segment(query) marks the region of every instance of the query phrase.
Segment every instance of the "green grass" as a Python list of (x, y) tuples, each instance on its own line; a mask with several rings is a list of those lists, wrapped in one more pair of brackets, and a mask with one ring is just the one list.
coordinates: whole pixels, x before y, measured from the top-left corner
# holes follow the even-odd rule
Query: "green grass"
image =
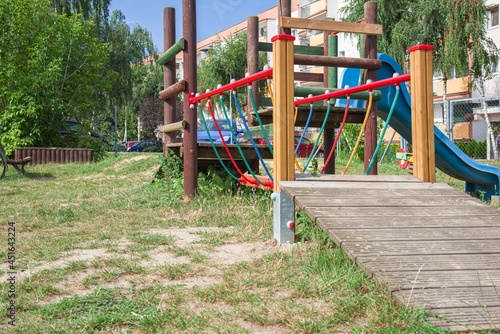
[[(243, 333), (272, 331), (282, 333), (320, 333), (339, 332), (362, 333), (439, 333), (425, 321), (423, 311), (407, 309), (397, 304), (385, 287), (371, 279), (338, 248), (302, 213), (298, 219), (297, 236), (302, 242), (288, 250), (279, 251), (271, 245), (273, 212), (268, 192), (229, 188), (218, 179), (213, 184), (209, 177), (199, 179), (200, 196), (189, 202), (183, 201), (181, 183), (176, 181), (151, 183), (158, 166), (158, 154), (122, 154), (94, 164), (31, 166), (26, 177), (13, 177), (0, 181), (0, 190), (3, 194), (0, 209), (4, 214), (4, 247), (0, 247), (0, 255), (7, 257), (6, 225), (8, 221), (16, 222), (16, 270), (32, 271), (32, 275), (17, 282), (17, 327), (0, 327), (2, 332), (37, 333)], [(251, 261), (224, 263), (224, 256), (245, 257), (245, 252), (229, 254), (223, 252), (224, 246), (254, 244), (256, 251), (267, 249), (265, 253)], [(407, 174), (393, 162), (379, 166), (379, 174)], [(8, 283), (4, 280), (0, 285), (1, 304), (7, 306)], [(356, 161), (350, 173), (362, 173), (362, 162)], [(440, 182), (456, 182), (444, 176), (437, 174)], [(343, 170), (343, 159), (337, 161), (337, 170)]]

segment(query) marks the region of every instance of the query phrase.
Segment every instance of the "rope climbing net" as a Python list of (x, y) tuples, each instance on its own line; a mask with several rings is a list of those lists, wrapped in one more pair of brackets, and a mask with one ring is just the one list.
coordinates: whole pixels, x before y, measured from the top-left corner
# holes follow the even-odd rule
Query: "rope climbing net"
[[(212, 91), (208, 90), (202, 94), (191, 94), (189, 102), (192, 109), (198, 108), (201, 121), (214, 151), (221, 165), (231, 178), (245, 185), (269, 190), (273, 189), (273, 176), (266, 164), (259, 149), (264, 149), (256, 141), (245, 116), (237, 95), (237, 89), (246, 86), (249, 99), (261, 133), (260, 137), (264, 139), (267, 149), (273, 154), (272, 138), (268, 136), (259, 113), (252, 88), (252, 83), (265, 79), (269, 96), (273, 102), (274, 96), (272, 88), (272, 68), (266, 68), (262, 71), (239, 80), (232, 80), (228, 85), (220, 85)], [(305, 171), (318, 152), (322, 145), (320, 141), (330, 116), (332, 106), (330, 100), (334, 98), (345, 98), (346, 102), (343, 116), (332, 146), (320, 173), (324, 173), (326, 167), (332, 158), (348, 119), (349, 109), (352, 94), (365, 91), (369, 92), (365, 116), (355, 145), (348, 162), (342, 174), (346, 173), (352, 161), (356, 151), (362, 139), (373, 101), (372, 91), (378, 88), (390, 85), (396, 85), (396, 93), (373, 156), (377, 156), (397, 101), (399, 93), (399, 84), (410, 80), (410, 74), (400, 75), (395, 74), (392, 78), (371, 82), (354, 87), (347, 87), (331, 92), (327, 91), (323, 94), (314, 96), (310, 95), (306, 98), (294, 101), (296, 121), (299, 105), (309, 104), (309, 111), (307, 119), (298, 139), (294, 152), (296, 156), (310, 124), (314, 110), (314, 102), (321, 101), (328, 101), (324, 117), (318, 134), (304, 166), (300, 166), (295, 157), (295, 166), (301, 174)], [(224, 96), (225, 92), (230, 92), (231, 96), (247, 137), (256, 153), (257, 157), (265, 172), (265, 176), (257, 175), (243, 152), (242, 145), (236, 136), (233, 128), (232, 117), (228, 112)], [(225, 128), (229, 128), (231, 135), (230, 142), (235, 144), (248, 173), (244, 173), (233, 156), (226, 140), (214, 140), (208, 127), (201, 101), (206, 101), (206, 106), (215, 126), (219, 139), (224, 137), (221, 129), (221, 125)], [(228, 168), (219, 153), (218, 141), (220, 141), (235, 170), (237, 175)], [(225, 118), (217, 120), (214, 110), (214, 103), (218, 103)], [(365, 173), (369, 173), (375, 160), (372, 156), (371, 162)], [(225, 124), (218, 124), (222, 120)]]

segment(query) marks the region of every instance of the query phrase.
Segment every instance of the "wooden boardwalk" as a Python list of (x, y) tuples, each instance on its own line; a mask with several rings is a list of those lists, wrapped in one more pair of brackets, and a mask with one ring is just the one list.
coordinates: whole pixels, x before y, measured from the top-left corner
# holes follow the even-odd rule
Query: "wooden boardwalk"
[(491, 330), (500, 331), (500, 211), (445, 184), (422, 183), (412, 176), (350, 176), (325, 175), (318, 177), (303, 177), (293, 182), (281, 182), (280, 186), (310, 218), (318, 224), (346, 254), (372, 276), (387, 285), (395, 298), (404, 305), (423, 307), (428, 311), (428, 321), (440, 328), (460, 331)]

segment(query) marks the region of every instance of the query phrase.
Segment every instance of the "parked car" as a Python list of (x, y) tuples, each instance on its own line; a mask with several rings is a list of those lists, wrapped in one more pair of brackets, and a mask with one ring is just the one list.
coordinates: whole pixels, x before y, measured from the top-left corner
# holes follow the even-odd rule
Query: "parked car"
[[(209, 119), (205, 122), (208, 129), (210, 136), (208, 134), (204, 124), (201, 122), (198, 126), (198, 130), (197, 135), (198, 139), (198, 143), (210, 143), (210, 138), (217, 144), (221, 144), (224, 139), (224, 143), (233, 143), (233, 139), (231, 135), (231, 131), (230, 127), (228, 123), (225, 119), (216, 119), (214, 123), (214, 119)], [(232, 127), (235, 140), (241, 140), (243, 137), (243, 131), (238, 129), (237, 123), (235, 119), (232, 120)], [(215, 123), (216, 121), (221, 131), (221, 133), (223, 138), (221, 139)]]
[(163, 150), (163, 146), (162, 141), (152, 140), (143, 140), (127, 148), (127, 152), (141, 152), (145, 151), (154, 152), (162, 152)]
[[(314, 142), (312, 142), (308, 139), (304, 137), (301, 142), (299, 149), (297, 151), (296, 157), (304, 158), (308, 158), (310, 155), (314, 147)], [(322, 145), (320, 148), (316, 147), (316, 151), (318, 151), (317, 155), (316, 153), (316, 158), (323, 158), (324, 156), (324, 148)], [(300, 135), (295, 135), (294, 138), (294, 150), (295, 150), (297, 146), (300, 139)], [(266, 143), (265, 139), (261, 138), (258, 140), (258, 144), (266, 145)], [(270, 140), (272, 146), (273, 142), (272, 137)]]
[(128, 148), (140, 142), (138, 141), (127, 141), (126, 143), (126, 147)]

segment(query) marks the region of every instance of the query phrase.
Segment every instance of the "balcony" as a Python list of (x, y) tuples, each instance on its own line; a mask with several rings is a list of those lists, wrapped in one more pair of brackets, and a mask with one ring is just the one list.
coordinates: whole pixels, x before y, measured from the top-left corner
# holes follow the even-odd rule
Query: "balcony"
[[(469, 91), (468, 78), (466, 77), (460, 77), (462, 78), (448, 79), (447, 82), (447, 90), (446, 94), (449, 95), (467, 95), (471, 92)], [(439, 81), (437, 85), (437, 95), (442, 96), (444, 93), (444, 83), (443, 81)]]

